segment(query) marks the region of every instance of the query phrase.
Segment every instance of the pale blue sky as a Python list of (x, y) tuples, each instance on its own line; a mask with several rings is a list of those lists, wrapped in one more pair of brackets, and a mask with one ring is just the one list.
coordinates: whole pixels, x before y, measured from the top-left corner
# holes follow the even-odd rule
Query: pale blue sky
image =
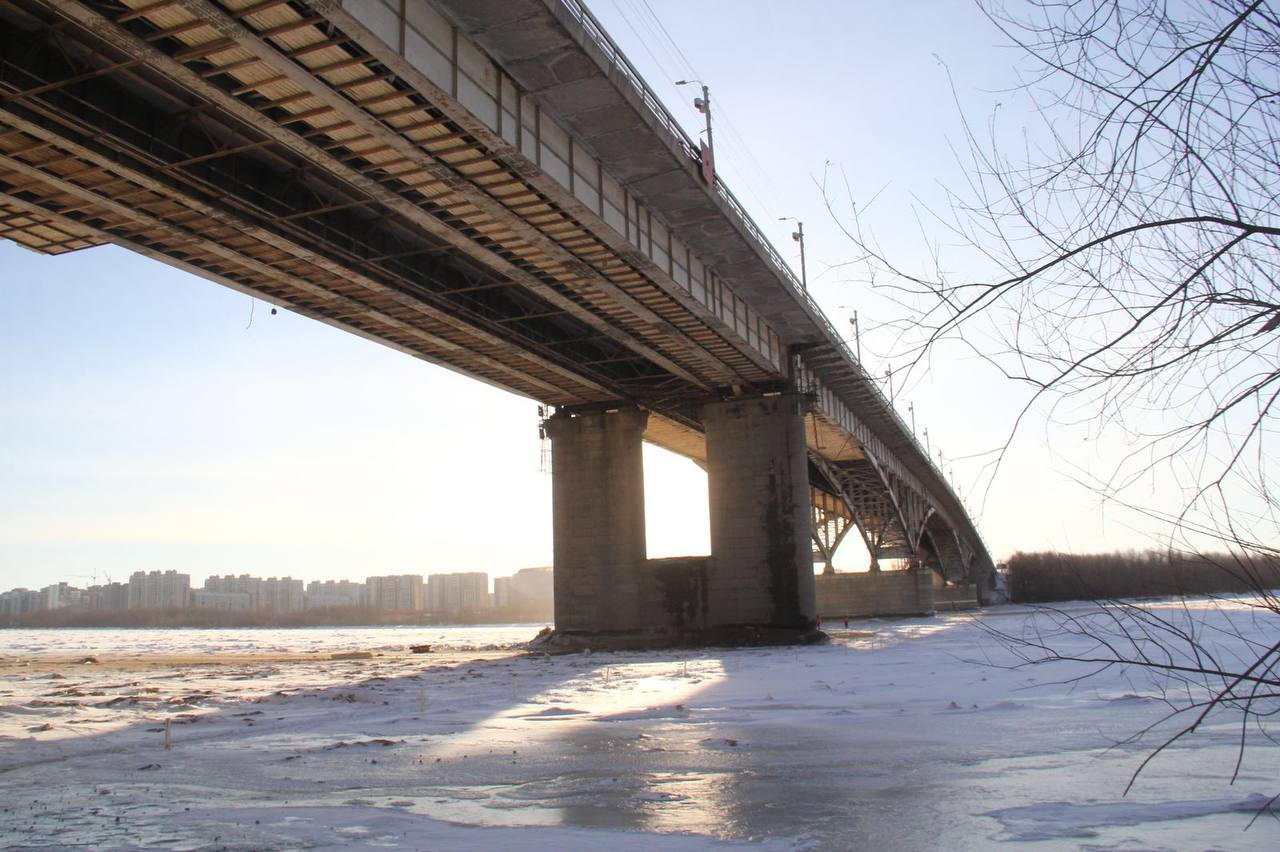
[[(275, 317), (259, 302), (250, 328), (250, 298), (112, 247), (46, 259), (0, 242), (0, 588), (172, 568), (190, 572), (197, 583), (210, 573), (291, 574), (305, 579), (360, 578), (373, 573), (484, 570), (496, 576), (551, 560), (550, 479), (540, 472), (535, 404), (284, 311)], [(648, 0), (689, 61), (713, 89), (719, 169), (786, 255), (796, 254), (783, 214), (806, 221), (811, 288), (841, 329), (854, 305), (866, 324), (890, 318), (897, 307), (833, 267), (854, 253), (830, 222), (813, 182), (829, 160), (845, 167), (854, 197), (864, 203), (881, 193), (871, 213), (885, 247), (907, 257), (923, 245), (913, 203), (939, 203), (938, 184), (959, 182), (950, 143), (960, 137), (956, 108), (940, 58), (949, 65), (965, 108), (980, 120), (1001, 100), (1009, 123), (1012, 52), (998, 46), (1002, 38), (969, 3), (793, 3)], [(1107, 549), (1145, 544), (1145, 537), (1102, 513), (1093, 497), (1071, 482), (1072, 465), (1101, 470), (1117, 450), (1078, 433), (1056, 432), (1051, 456), (1034, 425), (1016, 444), (1010, 463), (983, 501), (976, 463), (955, 462), (956, 479), (997, 559), (1017, 548)], [(930, 375), (918, 377), (899, 398), (950, 459), (989, 448), (1002, 439), (1020, 394), (974, 362), (943, 352)], [(689, 462), (654, 450), (646, 454), (650, 555), (706, 552), (706, 477)], [(677, 115), (696, 131), (702, 119), (687, 103), (695, 92), (669, 83), (689, 73), (650, 39), (640, 0), (594, 0), (590, 5)], [(851, 536), (837, 564), (861, 567), (866, 556)], [(877, 371), (882, 338), (866, 344), (868, 366)]]

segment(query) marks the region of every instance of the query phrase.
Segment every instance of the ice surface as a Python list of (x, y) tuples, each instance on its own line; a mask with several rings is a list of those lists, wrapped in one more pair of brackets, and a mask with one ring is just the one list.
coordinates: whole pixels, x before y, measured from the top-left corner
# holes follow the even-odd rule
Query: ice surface
[(351, 627), (329, 627), (274, 629), (168, 629), (158, 630), (114, 629), (6, 630), (0, 638), (0, 656), (55, 657), (108, 653), (114, 656), (141, 654), (334, 653), (350, 651), (405, 650), (409, 644), (431, 644), (455, 650), (473, 650), (485, 648), (510, 648), (530, 640), (530, 624), (487, 626), (479, 628), (404, 626), (371, 628)]
[(1183, 820), (1210, 815), (1239, 812), (1253, 815), (1268, 805), (1267, 797), (1255, 794), (1242, 799), (1229, 799), (1155, 802), (1151, 803), (1129, 802), (1076, 803), (1068, 802), (1048, 802), (993, 811), (989, 814), (999, 820), (1017, 840), (1029, 840), (1062, 837), (1094, 837), (1100, 827), (1133, 826), (1172, 820)]
[[(1115, 668), (1076, 684), (1079, 665), (1009, 669), (1013, 660), (982, 625), (1021, 630), (1044, 628), (1036, 611), (1004, 606), (980, 614), (897, 621), (859, 621), (820, 647), (618, 653), (548, 657), (511, 650), (540, 627), (165, 631), (0, 631), (0, 846), (66, 847), (512, 849), (985, 849), (1008, 841), (1021, 848), (1280, 849), (1277, 820), (1265, 816), (1243, 831), (1268, 796), (1280, 791), (1280, 748), (1262, 742), (1249, 747), (1237, 784), (1228, 785), (1240, 732), (1235, 717), (1216, 718), (1150, 765), (1128, 797), (1122, 795), (1133, 769), (1158, 740), (1125, 741), (1167, 711), (1155, 683)], [(1248, 607), (1202, 603), (1187, 613), (1219, 641), (1224, 657), (1249, 651), (1223, 629), (1234, 624), (1249, 640), (1274, 642), (1280, 625)], [(331, 653), (374, 651), (370, 659), (331, 660)], [(410, 654), (408, 644), (432, 643), (432, 654)], [(166, 718), (173, 748), (162, 748)], [(100, 665), (71, 662), (92, 653)]]

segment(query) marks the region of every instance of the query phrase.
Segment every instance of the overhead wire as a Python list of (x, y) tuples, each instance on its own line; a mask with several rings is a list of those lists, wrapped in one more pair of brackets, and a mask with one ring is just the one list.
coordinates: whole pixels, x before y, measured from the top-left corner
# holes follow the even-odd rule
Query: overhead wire
[(658, 69), (671, 85), (675, 86), (675, 80), (668, 72), (663, 62), (654, 54), (649, 45), (649, 40), (641, 34), (627, 13), (620, 4), (619, 0), (610, 0), (623, 22), (632, 33)]
[[(722, 143), (728, 143), (725, 147), (732, 149), (733, 158), (726, 158), (725, 165), (739, 176), (741, 184), (770, 218), (774, 218), (773, 209), (784, 195), (733, 121), (730, 112), (717, 104), (714, 114)], [(673, 75), (662, 63), (658, 63), (663, 74), (674, 87), (676, 76), (691, 79), (702, 80), (701, 75), (647, 0), (625, 0), (636, 15), (640, 26), (653, 36), (658, 46), (680, 71)], [(643, 41), (635, 23), (627, 20), (628, 27)], [(643, 47), (657, 63), (657, 57), (646, 43)], [(764, 195), (756, 188), (756, 180), (761, 181)], [(747, 170), (755, 173), (748, 177)], [(621, 9), (614, 0), (615, 8)]]
[[(650, 42), (662, 51), (675, 69), (674, 73), (664, 65), (663, 73), (673, 84), (676, 77), (687, 78), (691, 76), (696, 77), (696, 73), (676, 47), (673, 51), (673, 44), (669, 38), (663, 36), (660, 22), (634, 0), (625, 0), (635, 15), (638, 22), (647, 32), (650, 37)], [(686, 70), (681, 70), (682, 64)]]
[(693, 76), (698, 76), (697, 71), (666, 28), (665, 26), (649, 4), (648, 0), (638, 0), (648, 12), (649, 16), (654, 20), (665, 39), (671, 46), (674, 50), (675, 54)]
[[(733, 184), (751, 198), (757, 211), (763, 214), (769, 225), (781, 220), (776, 211), (782, 207), (784, 195), (736, 126), (728, 112), (717, 103), (713, 115), (720, 151), (729, 155), (717, 158), (717, 171), (731, 177)], [(647, 0), (610, 0), (626, 26), (636, 38), (661, 75), (678, 92), (677, 78), (692, 81), (705, 82)]]
[(769, 192), (776, 198), (780, 198), (782, 194), (781, 190), (773, 180), (769, 172), (755, 155), (750, 145), (746, 142), (746, 138), (737, 128), (727, 111), (721, 116), (723, 126), (728, 129), (733, 140), (766, 185)]
[[(730, 112), (719, 107), (716, 113), (724, 128), (728, 130), (734, 145), (758, 172), (760, 177), (768, 184), (771, 195), (780, 196), (781, 192), (752, 150), (745, 137), (738, 129), (731, 116)], [(672, 53), (685, 68), (689, 72), (687, 76), (700, 79), (700, 74), (671, 34), (647, 0), (636, 0), (646, 11), (656, 26), (656, 30)]]

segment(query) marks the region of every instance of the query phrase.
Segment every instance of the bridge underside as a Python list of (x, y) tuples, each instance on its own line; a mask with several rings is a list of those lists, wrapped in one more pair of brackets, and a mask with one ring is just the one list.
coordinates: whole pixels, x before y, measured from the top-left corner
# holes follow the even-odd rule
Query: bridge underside
[[(874, 558), (918, 561), (957, 581), (981, 574), (990, 563), (976, 536), (963, 533), (930, 489), (896, 461), (896, 454), (854, 429), (799, 377), (844, 363), (808, 342), (805, 355), (778, 337), (708, 270), (705, 293), (677, 280), (677, 264), (656, 264), (652, 248), (659, 218), (627, 200), (625, 234), (606, 221), (604, 170), (597, 164), (595, 207), (548, 176), (523, 145), (479, 119), (458, 101), (456, 64), (452, 94), (440, 88), (337, 5), (271, 0), (12, 0), (0, 7), (0, 236), (49, 255), (111, 243), (551, 406), (559, 412), (548, 424), (556, 456), (557, 619), (567, 630), (641, 629), (664, 611), (662, 626), (685, 632), (714, 628), (804, 632), (812, 622), (814, 548), (826, 562), (854, 528)], [(713, 522), (711, 559), (659, 566), (646, 560), (632, 505), (643, 475), (632, 463), (643, 439), (698, 461), (709, 471)], [(696, 163), (679, 163), (663, 180), (699, 180)], [(648, 254), (634, 244), (641, 217)], [(454, 63), (466, 34), (454, 29)], [(520, 115), (534, 102), (516, 92)]]

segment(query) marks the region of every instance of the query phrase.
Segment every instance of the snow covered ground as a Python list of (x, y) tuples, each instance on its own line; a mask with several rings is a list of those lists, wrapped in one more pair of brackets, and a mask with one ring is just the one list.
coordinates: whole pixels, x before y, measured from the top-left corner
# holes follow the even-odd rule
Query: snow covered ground
[[(1244, 830), (1266, 799), (1280, 791), (1280, 746), (1252, 740), (1235, 785), (1227, 784), (1237, 756), (1238, 718), (1224, 715), (1164, 753), (1123, 796), (1132, 771), (1159, 739), (1116, 744), (1166, 713), (1157, 685), (1113, 668), (1078, 684), (1067, 681), (1089, 669), (1070, 663), (1010, 670), (1011, 656), (982, 625), (1016, 633), (1046, 628), (1046, 615), (1004, 606), (977, 615), (853, 623), (822, 647), (529, 656), (509, 646), (539, 627), (201, 631), (0, 631), (0, 846), (23, 848), (257, 849), (366, 847), (440, 850), (629, 849), (983, 849), (1010, 841), (1025, 849), (1280, 849), (1280, 821), (1265, 815)], [(1165, 612), (1201, 623), (1225, 655), (1247, 649), (1220, 628), (1234, 625), (1247, 641), (1276, 641), (1277, 618), (1242, 605), (1201, 602), (1185, 612), (1170, 603)], [(349, 651), (373, 651), (369, 659), (330, 659)], [(428, 655), (409, 654), (407, 644), (433, 643)], [(73, 662), (92, 653), (98, 664)]]

